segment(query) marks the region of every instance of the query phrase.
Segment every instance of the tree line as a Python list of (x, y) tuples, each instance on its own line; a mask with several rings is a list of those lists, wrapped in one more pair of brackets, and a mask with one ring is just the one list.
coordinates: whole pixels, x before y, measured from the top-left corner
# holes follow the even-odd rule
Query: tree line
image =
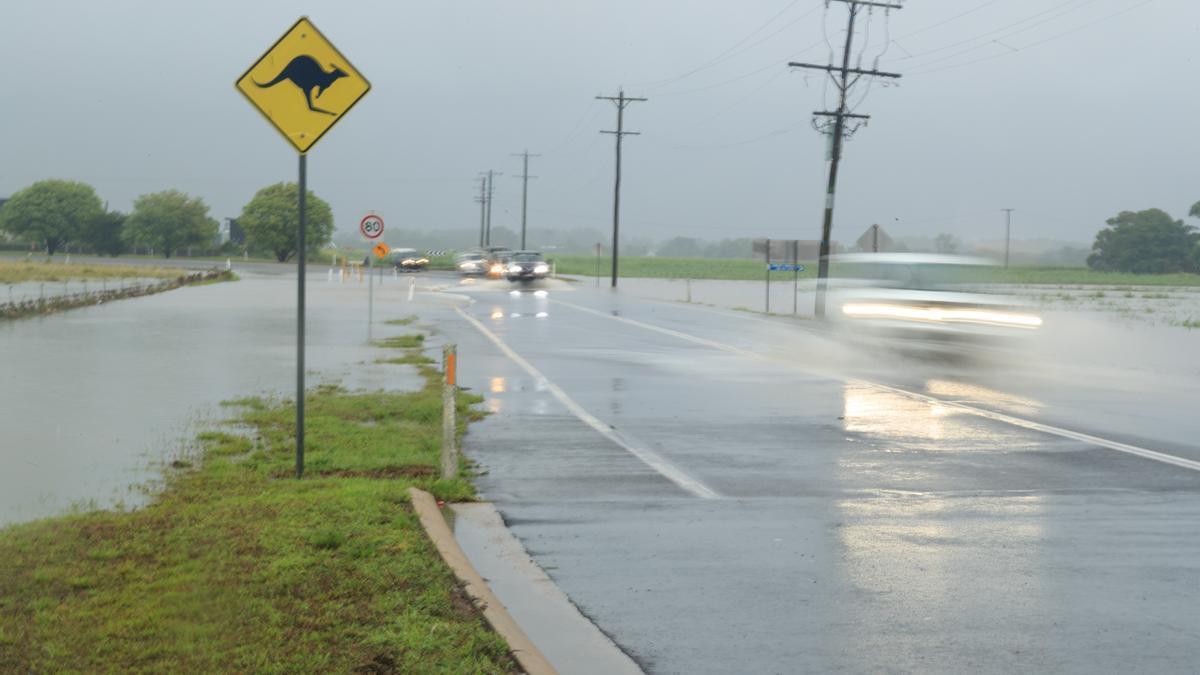
[[(224, 244), (218, 241), (219, 222), (209, 215), (209, 208), (203, 199), (172, 189), (142, 195), (136, 198), (129, 214), (108, 210), (93, 187), (83, 182), (47, 179), (35, 183), (13, 194), (0, 208), (0, 230), (17, 240), (43, 250), (50, 256), (71, 245), (101, 255), (119, 256), (133, 249), (149, 249), (167, 258), (192, 248), (211, 253), (245, 252), (257, 255), (268, 255), (283, 263), (296, 255), (299, 187), (293, 183), (281, 183), (261, 188), (245, 206), (236, 221), (237, 228), (244, 234), (244, 241), (233, 240)], [(314, 251), (330, 241), (334, 229), (332, 211), (328, 203), (309, 191), (307, 195), (306, 236)]]
[[(1106, 221), (1107, 226), (1098, 233), (1087, 261), (1088, 266), (1095, 270), (1137, 273), (1152, 273), (1159, 274), (1183, 272), (1200, 273), (1200, 233), (1193, 227), (1173, 218), (1162, 209), (1152, 208), (1136, 212), (1124, 211)], [(1200, 218), (1200, 202), (1196, 202), (1189, 211), (1189, 216)]]

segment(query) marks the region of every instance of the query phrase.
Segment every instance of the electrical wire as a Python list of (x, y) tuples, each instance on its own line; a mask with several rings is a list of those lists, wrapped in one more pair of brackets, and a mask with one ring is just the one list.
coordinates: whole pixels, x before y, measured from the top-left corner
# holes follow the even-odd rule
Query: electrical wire
[(961, 13), (950, 17), (946, 19), (901, 36), (897, 39), (905, 39), (922, 33), (932, 29), (936, 28), (973, 13), (1000, 1), (1001, 0), (987, 0), (987, 1)]
[(823, 0), (816, 6), (774, 32), (759, 40), (740, 49), (745, 43), (777, 20), (798, 3), (800, 0), (792, 0), (783, 9), (739, 41), (716, 56), (700, 65), (679, 75), (658, 80), (637, 83), (641, 88), (657, 89), (684, 79), (732, 59), (774, 37), (784, 30), (810, 15), (823, 4)]
[[(1082, 1), (1083, 5), (1079, 5), (1051, 18), (1045, 21), (1049, 21), (1093, 3), (1098, 0), (1065, 0), (1065, 1), (1017, 21), (953, 43), (932, 49), (916, 53), (911, 56), (897, 59), (893, 62), (900, 62), (922, 57), (976, 42), (977, 40), (998, 34), (1015, 27)], [(1041, 25), (1043, 21), (1020, 30), (1024, 30)]]
[(985, 61), (1007, 56), (1039, 46), (1085, 29), (1100, 23), (1132, 11), (1156, 1), (1157, 0), (1143, 0), (1136, 4), (1065, 31), (1059, 33), (1020, 48), (1010, 48), (1015, 50), (987, 56), (960, 63), (927, 70), (916, 70), (910, 75), (924, 75), (968, 66)]

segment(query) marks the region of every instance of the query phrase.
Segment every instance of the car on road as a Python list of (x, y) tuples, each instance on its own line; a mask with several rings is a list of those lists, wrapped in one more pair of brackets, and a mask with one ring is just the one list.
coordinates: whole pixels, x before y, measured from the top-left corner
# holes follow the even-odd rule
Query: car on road
[(513, 252), (506, 247), (492, 246), (482, 249), (484, 255), (487, 262), (486, 272), (489, 278), (499, 279), (505, 275), (509, 262), (509, 260)]
[(394, 250), (391, 255), (391, 260), (393, 265), (398, 271), (407, 272), (412, 272), (423, 271), (427, 267), (429, 262), (428, 258), (421, 254), (416, 249), (408, 248), (400, 248)]
[(480, 252), (467, 252), (459, 255), (456, 260), (456, 268), (461, 275), (466, 276), (481, 276), (486, 274), (488, 269), (488, 262), (484, 253)]
[(905, 253), (858, 253), (831, 256), (827, 312), (832, 324), (851, 339), (858, 341), (868, 340), (903, 351), (943, 352), (969, 355), (980, 347), (1013, 346), (1019, 338), (1036, 330), (1042, 325), (1042, 319), (1016, 298), (986, 292), (987, 283), (997, 267), (994, 262), (983, 258), (953, 255)]
[(549, 271), (549, 265), (539, 251), (517, 251), (512, 254), (505, 271), (506, 278), (510, 281), (528, 281), (544, 279)]

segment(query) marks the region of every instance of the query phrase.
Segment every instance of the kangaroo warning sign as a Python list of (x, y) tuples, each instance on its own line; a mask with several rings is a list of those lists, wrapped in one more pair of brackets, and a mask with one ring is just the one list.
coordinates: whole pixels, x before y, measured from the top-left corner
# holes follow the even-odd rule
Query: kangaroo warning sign
[(305, 153), (370, 90), (370, 84), (315, 27), (306, 17), (302, 17), (237, 80), (236, 87), (300, 153)]

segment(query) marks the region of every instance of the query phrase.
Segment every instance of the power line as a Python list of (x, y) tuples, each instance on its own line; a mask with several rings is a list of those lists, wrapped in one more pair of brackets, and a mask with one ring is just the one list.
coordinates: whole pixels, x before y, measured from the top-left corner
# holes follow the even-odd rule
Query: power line
[(742, 39), (716, 56), (698, 66), (679, 75), (652, 81), (638, 83), (644, 86), (656, 89), (685, 79), (693, 75), (725, 62), (769, 40), (796, 23), (810, 15), (822, 6), (826, 0), (820, 0), (816, 6), (769, 35), (739, 50), (742, 45), (778, 19), (795, 5), (799, 0), (793, 0), (779, 12)]
[[(1036, 27), (1082, 8), (1099, 0), (1065, 0), (1065, 1), (1016, 21), (1005, 25), (950, 44), (916, 53), (911, 56), (896, 59), (895, 62), (905, 61), (915, 58), (919, 58), (976, 42), (981, 39), (1003, 33), (1000, 37), (1007, 37)], [(1004, 32), (1011, 29), (1080, 2), (1082, 3), (1065, 11), (1033, 24), (1009, 33)], [(990, 41), (956, 53), (950, 57), (963, 54), (988, 45)]]
[[(1047, 43), (1086, 29), (1103, 22), (1135, 10), (1156, 1), (1157, 0), (1143, 0), (1136, 4), (1098, 18), (1075, 27), (1021, 47), (1011, 47), (1001, 44), (1011, 50), (982, 57), (959, 63), (926, 70), (918, 69), (946, 59), (921, 64), (913, 74), (921, 75), (959, 68), (998, 58), (1037, 47)], [(1011, 36), (1005, 34), (1004, 39)]]
[(830, 245), (837, 180), (841, 153), (844, 137), (853, 133), (857, 127), (847, 130), (847, 120), (860, 120), (864, 125), (870, 116), (850, 112), (847, 103), (850, 91), (861, 77), (880, 77), (894, 79), (901, 78), (899, 74), (850, 67), (856, 18), (864, 6), (870, 12), (873, 8), (900, 9), (900, 5), (868, 0), (837, 0), (846, 4), (848, 8), (848, 22), (841, 66), (790, 62), (788, 66), (825, 71), (838, 89), (839, 95), (839, 105), (835, 111), (816, 111), (813, 116), (827, 120), (822, 124), (813, 123), (819, 130), (832, 135), (832, 143), (818, 266), (818, 281), (815, 302), (815, 314), (817, 318), (825, 317), (825, 303), (828, 280)]
[(619, 218), (621, 175), (622, 142), (625, 135), (640, 135), (640, 132), (632, 132), (624, 131), (623, 124), (623, 111), (631, 102), (645, 102), (647, 98), (631, 97), (625, 97), (622, 87), (617, 97), (607, 96), (596, 96), (596, 99), (608, 100), (613, 102), (617, 109), (617, 131), (600, 131), (600, 133), (614, 134), (616, 151), (615, 160), (614, 201), (613, 216), (612, 272), (611, 283), (612, 288), (616, 288), (618, 275)]
[(522, 202), (521, 227), (521, 241), (520, 250), (526, 250), (526, 231), (527, 209), (528, 181), (531, 178), (538, 178), (528, 174), (528, 165), (530, 157), (539, 157), (542, 155), (536, 154), (531, 154), (526, 150), (522, 153), (515, 153), (510, 156), (523, 156), (523, 173), (519, 176), (514, 177), (523, 179)]

